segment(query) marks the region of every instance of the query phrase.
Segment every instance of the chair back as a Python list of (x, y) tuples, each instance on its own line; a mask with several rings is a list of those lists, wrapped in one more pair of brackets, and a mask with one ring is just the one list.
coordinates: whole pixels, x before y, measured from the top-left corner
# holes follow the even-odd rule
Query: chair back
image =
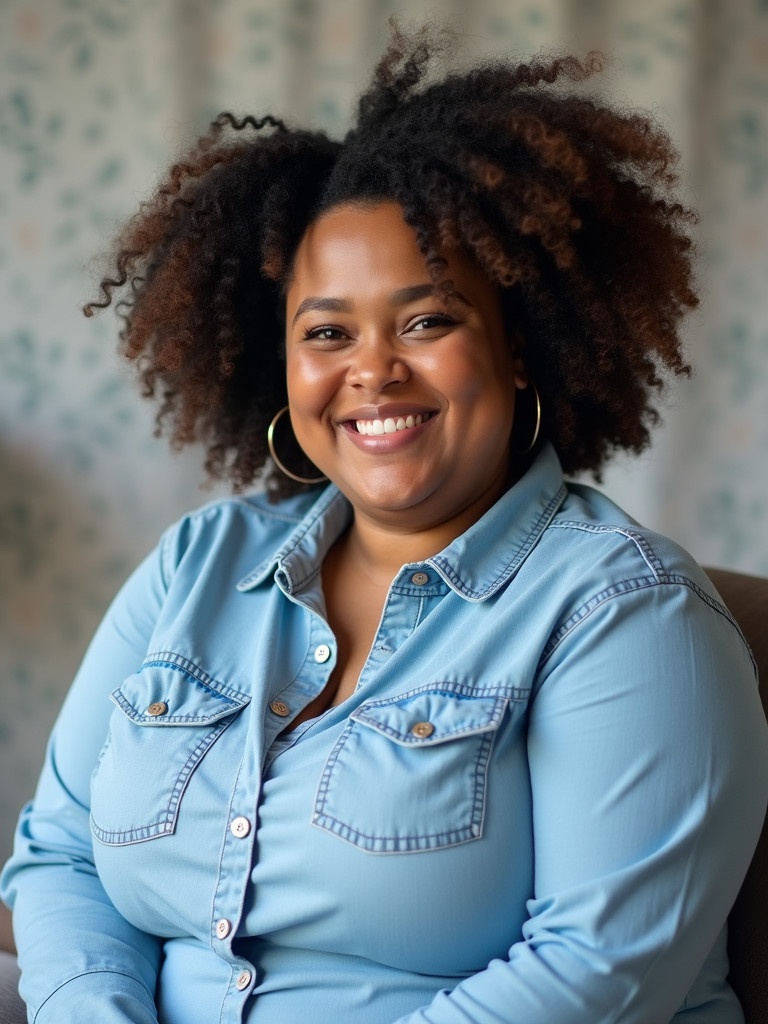
[[(741, 1002), (747, 1024), (768, 1024), (768, 819), (766, 819), (757, 848), (745, 879), (730, 915), (728, 947), (730, 962), (729, 980)], [(707, 573), (742, 630), (751, 648), (758, 666), (763, 709), (768, 718), (768, 579), (756, 577), (725, 570), (707, 569)]]

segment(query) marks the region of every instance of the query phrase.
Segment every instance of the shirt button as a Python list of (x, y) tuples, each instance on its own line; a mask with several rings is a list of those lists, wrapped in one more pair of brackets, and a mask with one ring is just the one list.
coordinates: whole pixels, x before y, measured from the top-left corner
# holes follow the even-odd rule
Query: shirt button
[(270, 708), (272, 712), (281, 717), (287, 717), (290, 713), (290, 709), (288, 705), (279, 700), (275, 700), (270, 703)]
[(412, 734), (419, 738), (427, 738), (433, 734), (435, 730), (435, 726), (431, 722), (425, 721), (414, 723), (411, 729)]
[(331, 648), (326, 644), (319, 644), (315, 650), (314, 654), (314, 658), (317, 663), (324, 663), (331, 657)]
[(243, 970), (238, 976), (236, 980), (236, 988), (240, 991), (242, 991), (248, 987), (252, 978), (252, 974), (250, 970)]
[(233, 835), (238, 838), (245, 838), (250, 833), (251, 825), (248, 819), (244, 817), (237, 817), (230, 823), (230, 830)]
[(429, 582), (429, 577), (427, 573), (420, 571), (413, 574), (411, 578), (412, 583), (418, 586), (423, 586)]
[(168, 705), (164, 702), (152, 702), (147, 709), (147, 714), (153, 717), (158, 717), (167, 714), (168, 710)]
[(231, 923), (229, 920), (221, 918), (216, 924), (216, 935), (218, 939), (223, 940), (231, 933)]

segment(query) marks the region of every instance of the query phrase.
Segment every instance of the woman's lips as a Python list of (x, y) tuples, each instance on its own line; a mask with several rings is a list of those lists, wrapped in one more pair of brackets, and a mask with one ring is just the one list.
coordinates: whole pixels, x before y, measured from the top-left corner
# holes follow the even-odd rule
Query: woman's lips
[(435, 414), (432, 413), (421, 413), (395, 417), (387, 417), (383, 419), (360, 419), (353, 421), (358, 434), (369, 436), (380, 436), (386, 434), (393, 434), (398, 432), (412, 429), (420, 425)]
[(380, 418), (348, 419), (340, 423), (347, 436), (359, 449), (373, 451), (393, 451), (408, 443), (411, 437), (416, 437), (438, 414), (432, 410), (424, 412), (385, 416)]

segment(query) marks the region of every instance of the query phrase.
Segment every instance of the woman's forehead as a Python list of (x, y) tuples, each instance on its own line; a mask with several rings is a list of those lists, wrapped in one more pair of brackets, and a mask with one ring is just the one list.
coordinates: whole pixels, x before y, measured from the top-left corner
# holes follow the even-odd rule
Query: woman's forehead
[(402, 206), (389, 200), (371, 204), (344, 204), (325, 212), (309, 225), (297, 249), (287, 290), (293, 297), (295, 306), (303, 302), (306, 294), (318, 292), (339, 297), (375, 290), (390, 293), (394, 301), (404, 303), (434, 291), (444, 297), (451, 292), (451, 279), (458, 276), (465, 282), (480, 278), (489, 285), (477, 266), (459, 250), (446, 251), (446, 275), (436, 281), (419, 246), (416, 231), (405, 221)]

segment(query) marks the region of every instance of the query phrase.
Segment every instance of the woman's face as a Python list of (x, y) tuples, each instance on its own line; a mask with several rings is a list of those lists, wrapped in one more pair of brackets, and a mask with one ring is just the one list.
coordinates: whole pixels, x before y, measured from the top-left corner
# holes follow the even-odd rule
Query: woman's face
[(490, 507), (506, 486), (515, 389), (527, 384), (522, 362), (514, 357), (505, 336), (497, 290), (468, 258), (455, 249), (445, 253), (455, 294), (446, 299), (437, 296), (413, 233), (396, 203), (383, 202), (371, 207), (343, 206), (332, 209), (309, 227), (298, 249), (287, 295), (287, 382), (292, 426), (304, 451), (350, 500), (358, 514), (403, 531), (426, 529), (456, 518), (471, 523)]

